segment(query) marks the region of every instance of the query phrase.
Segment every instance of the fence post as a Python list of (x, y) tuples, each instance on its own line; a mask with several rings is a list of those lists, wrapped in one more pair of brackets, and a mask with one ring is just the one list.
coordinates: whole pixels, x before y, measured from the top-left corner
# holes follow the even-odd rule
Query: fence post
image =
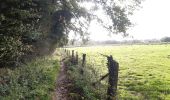
[(77, 65), (78, 63), (78, 52), (76, 52), (76, 61), (75, 61)]
[(114, 61), (112, 56), (108, 56), (110, 57), (107, 57), (108, 63), (109, 79), (109, 83), (108, 86), (109, 84), (107, 92), (108, 97), (107, 100), (117, 100), (116, 94), (117, 96), (117, 90), (118, 76), (119, 65), (115, 60)]
[(82, 67), (86, 66), (85, 65), (86, 59), (86, 54), (82, 54), (84, 55), (81, 57), (83, 57), (82, 62)]
[(72, 50), (72, 58), (74, 58), (74, 50)]
[(68, 50), (68, 55), (70, 58), (70, 50)]
[(83, 69), (85, 66), (86, 58), (86, 54), (83, 54), (82, 57), (82, 67), (80, 71), (81, 74), (83, 75), (84, 72)]
[(68, 57), (68, 50), (66, 50), (66, 54)]
[(71, 61), (73, 65), (75, 61), (74, 60), (74, 50), (72, 50), (72, 56)]

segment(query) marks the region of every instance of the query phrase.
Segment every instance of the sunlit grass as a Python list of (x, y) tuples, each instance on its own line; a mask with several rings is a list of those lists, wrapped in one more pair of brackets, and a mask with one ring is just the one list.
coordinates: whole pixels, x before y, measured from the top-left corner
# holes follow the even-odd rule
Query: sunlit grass
[(128, 100), (159, 100), (170, 100), (170, 49), (170, 45), (166, 44), (167, 45), (134, 45), (112, 46), (102, 46), (88, 47), (84, 47), (70, 48), (79, 52), (79, 54), (84, 53), (88, 54), (87, 55), (87, 63), (92, 64), (95, 69), (98, 73), (99, 76), (103, 75), (107, 73), (107, 69), (106, 62), (107, 59), (99, 54), (100, 53), (107, 55), (112, 55), (114, 59), (118, 61), (120, 66), (119, 71), (118, 95), (119, 99)]

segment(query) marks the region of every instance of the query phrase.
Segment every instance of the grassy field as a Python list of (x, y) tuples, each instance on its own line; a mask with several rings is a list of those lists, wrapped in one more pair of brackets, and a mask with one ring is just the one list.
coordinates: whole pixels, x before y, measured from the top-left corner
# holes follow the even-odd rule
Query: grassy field
[[(70, 48), (79, 52), (79, 54), (84, 53), (88, 54), (87, 55), (87, 63), (91, 64), (97, 73), (98, 77), (99, 77), (106, 74), (107, 73), (107, 69), (106, 62), (107, 59), (99, 54), (100, 53), (107, 55), (112, 55), (114, 59), (118, 61), (120, 66), (119, 71), (118, 95), (119, 100), (170, 100), (170, 46), (169, 44), (165, 44), (163, 45), (131, 45), (109, 46), (100, 46), (88, 47), (84, 47)], [(107, 84), (106, 80), (101, 82), (103, 85)], [(103, 92), (107, 92), (104, 89)]]

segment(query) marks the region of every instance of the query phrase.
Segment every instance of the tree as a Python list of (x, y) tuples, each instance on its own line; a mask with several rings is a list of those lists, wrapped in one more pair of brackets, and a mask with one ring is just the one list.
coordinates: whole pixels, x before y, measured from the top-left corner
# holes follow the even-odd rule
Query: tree
[[(47, 0), (1, 0), (0, 7), (0, 65), (3, 66), (9, 66), (18, 64), (22, 58), (22, 56), (27, 54), (28, 53), (32, 50), (33, 43), (37, 40), (44, 35), (42, 31), (44, 24), (40, 24), (44, 21), (42, 20), (45, 19), (49, 17), (51, 15), (47, 12), (51, 12), (55, 10), (53, 9), (48, 9), (49, 7), (48, 3), (50, 2)], [(44, 26), (47, 27), (47, 26), (48, 25)]]
[(161, 42), (170, 42), (170, 37), (165, 37), (161, 39)]
[(70, 40), (70, 45), (73, 45), (71, 46), (75, 45), (76, 39), (75, 38)]
[(87, 45), (87, 44), (89, 41), (89, 37), (87, 36), (82, 36), (82, 45)]
[[(126, 36), (126, 29), (132, 24), (128, 18), (128, 14), (131, 14), (135, 8), (139, 6), (142, 0), (129, 0), (128, 4), (124, 3), (124, 1), (127, 2), (127, 0), (115, 0), (117, 1), (109, 0), (1, 0), (0, 7), (0, 66), (10, 66), (15, 65), (22, 62), (23, 58), (28, 58), (32, 59), (32, 56), (38, 56), (51, 53), (55, 50), (56, 46), (63, 46), (67, 44), (68, 40), (68, 35), (71, 30), (83, 37), (86, 35), (89, 25), (92, 20), (96, 20), (100, 24), (107, 29), (112, 33), (120, 33)], [(105, 16), (109, 19), (110, 23), (105, 23), (105, 20), (100, 16), (96, 14), (97, 10), (102, 10)], [(83, 4), (91, 4), (92, 6), (88, 10)], [(84, 41), (88, 39), (82, 38)]]
[[(132, 24), (128, 18), (128, 14), (132, 14), (133, 10), (137, 7), (138, 7), (141, 2), (141, 0), (123, 0), (118, 1), (108, 0), (62, 0), (62, 2), (61, 2), (65, 9), (69, 10), (73, 15), (72, 17), (75, 21), (74, 20), (71, 24), (71, 29), (72, 27), (74, 31), (78, 31), (80, 34), (87, 31), (84, 31), (87, 29), (89, 25), (91, 20), (97, 20), (99, 24), (100, 24), (107, 29), (113, 33), (117, 33), (117, 32), (125, 34), (123, 35), (127, 35), (126, 32), (127, 28)], [(103, 19), (98, 15), (95, 13), (97, 10), (101, 10), (105, 13), (102, 13), (109, 19), (111, 23), (110, 24), (106, 24), (105, 21), (105, 19)], [(91, 10), (87, 10), (85, 6), (80, 6), (87, 3), (93, 5), (90, 9)], [(127, 2), (128, 1), (129, 1), (130, 4), (124, 4), (124, 6), (122, 6), (124, 2), (123, 1)]]

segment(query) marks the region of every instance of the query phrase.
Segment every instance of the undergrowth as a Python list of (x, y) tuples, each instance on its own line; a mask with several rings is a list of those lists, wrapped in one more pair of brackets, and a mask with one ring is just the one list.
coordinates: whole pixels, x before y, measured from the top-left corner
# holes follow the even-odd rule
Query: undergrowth
[(27, 100), (25, 99), (34, 100), (36, 99), (41, 100), (51, 100), (51, 95), (53, 90), (55, 86), (55, 82), (57, 74), (59, 70), (59, 61), (54, 57), (47, 57), (45, 58), (40, 58), (33, 61), (27, 64), (20, 67), (14, 68), (16, 69), (5, 68), (1, 68), (0, 71), (0, 100)]
[[(66, 60), (65, 64), (66, 63), (67, 65), (65, 66), (68, 66), (68, 73), (70, 77), (69, 77), (72, 82), (73, 86), (70, 89), (70, 98), (73, 98), (70, 100), (105, 100), (106, 98), (106, 91), (107, 87), (106, 86), (108, 85), (103, 85), (103, 87), (100, 83), (100, 82), (97, 84), (93, 84), (100, 78), (96, 75), (98, 75), (97, 72), (93, 72), (96, 70), (90, 68), (92, 68), (91, 66), (93, 65), (88, 64), (83, 68), (80, 61), (78, 65), (73, 65), (70, 60)], [(102, 91), (106, 90), (105, 91), (105, 92)]]

